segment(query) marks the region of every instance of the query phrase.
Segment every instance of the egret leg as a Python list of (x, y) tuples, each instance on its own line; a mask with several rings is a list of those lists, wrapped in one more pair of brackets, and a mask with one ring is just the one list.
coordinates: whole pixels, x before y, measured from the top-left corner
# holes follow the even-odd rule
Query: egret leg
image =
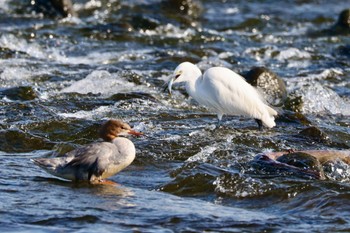
[(221, 125), (221, 121), (223, 116), (223, 114), (217, 114), (217, 119), (218, 119), (217, 123), (217, 127), (218, 129)]
[(263, 124), (261, 120), (259, 119), (255, 119), (256, 123), (257, 121), (259, 131), (262, 131), (263, 129)]

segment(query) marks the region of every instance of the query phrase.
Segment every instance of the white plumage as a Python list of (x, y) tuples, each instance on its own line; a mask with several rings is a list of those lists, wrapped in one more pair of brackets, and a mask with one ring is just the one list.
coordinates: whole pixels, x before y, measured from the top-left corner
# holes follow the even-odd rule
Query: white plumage
[(210, 68), (203, 74), (197, 66), (189, 62), (183, 62), (174, 70), (174, 75), (168, 84), (168, 88), (171, 94), (171, 88), (174, 83), (185, 83), (186, 90), (191, 97), (195, 99), (198, 103), (207, 107), (218, 115), (219, 122), (224, 114), (231, 115), (239, 115), (249, 117), (256, 119), (260, 129), (261, 127), (261, 122), (270, 129), (276, 125), (274, 120), (277, 113), (274, 109), (267, 105), (262, 97), (255, 88), (245, 81), (245, 79), (236, 73), (224, 67), (214, 67)]

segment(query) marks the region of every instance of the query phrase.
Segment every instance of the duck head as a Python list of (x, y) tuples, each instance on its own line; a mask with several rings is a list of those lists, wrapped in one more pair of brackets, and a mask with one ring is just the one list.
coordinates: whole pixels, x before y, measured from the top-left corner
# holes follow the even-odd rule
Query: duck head
[(101, 126), (99, 133), (100, 137), (105, 141), (111, 141), (115, 138), (119, 136), (125, 136), (129, 134), (137, 136), (140, 136), (144, 134), (133, 130), (132, 129), (128, 124), (120, 120), (112, 119), (110, 119)]

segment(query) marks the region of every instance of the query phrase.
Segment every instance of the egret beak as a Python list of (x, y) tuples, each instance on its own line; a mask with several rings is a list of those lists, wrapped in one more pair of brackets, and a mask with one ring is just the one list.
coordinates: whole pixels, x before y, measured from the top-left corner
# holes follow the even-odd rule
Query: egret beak
[(128, 133), (129, 134), (137, 136), (140, 136), (145, 135), (143, 133), (132, 130), (129, 130)]
[(167, 86), (167, 88), (168, 90), (170, 95), (172, 95), (172, 86), (174, 81), (174, 77), (173, 79), (172, 77)]

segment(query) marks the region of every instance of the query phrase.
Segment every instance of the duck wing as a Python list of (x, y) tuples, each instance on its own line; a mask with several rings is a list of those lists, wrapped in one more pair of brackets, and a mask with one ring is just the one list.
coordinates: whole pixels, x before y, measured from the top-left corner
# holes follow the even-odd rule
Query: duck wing
[(107, 170), (109, 165), (115, 163), (119, 162), (112, 159), (116, 157), (115, 155), (119, 152), (117, 147), (113, 143), (105, 142), (101, 142), (99, 143), (94, 143), (70, 152), (66, 155), (70, 155), (74, 154), (74, 158), (68, 163), (62, 167), (62, 173), (66, 172), (70, 173), (74, 172), (75, 178), (77, 180), (87, 180), (91, 181), (97, 177), (101, 177), (103, 173)]

